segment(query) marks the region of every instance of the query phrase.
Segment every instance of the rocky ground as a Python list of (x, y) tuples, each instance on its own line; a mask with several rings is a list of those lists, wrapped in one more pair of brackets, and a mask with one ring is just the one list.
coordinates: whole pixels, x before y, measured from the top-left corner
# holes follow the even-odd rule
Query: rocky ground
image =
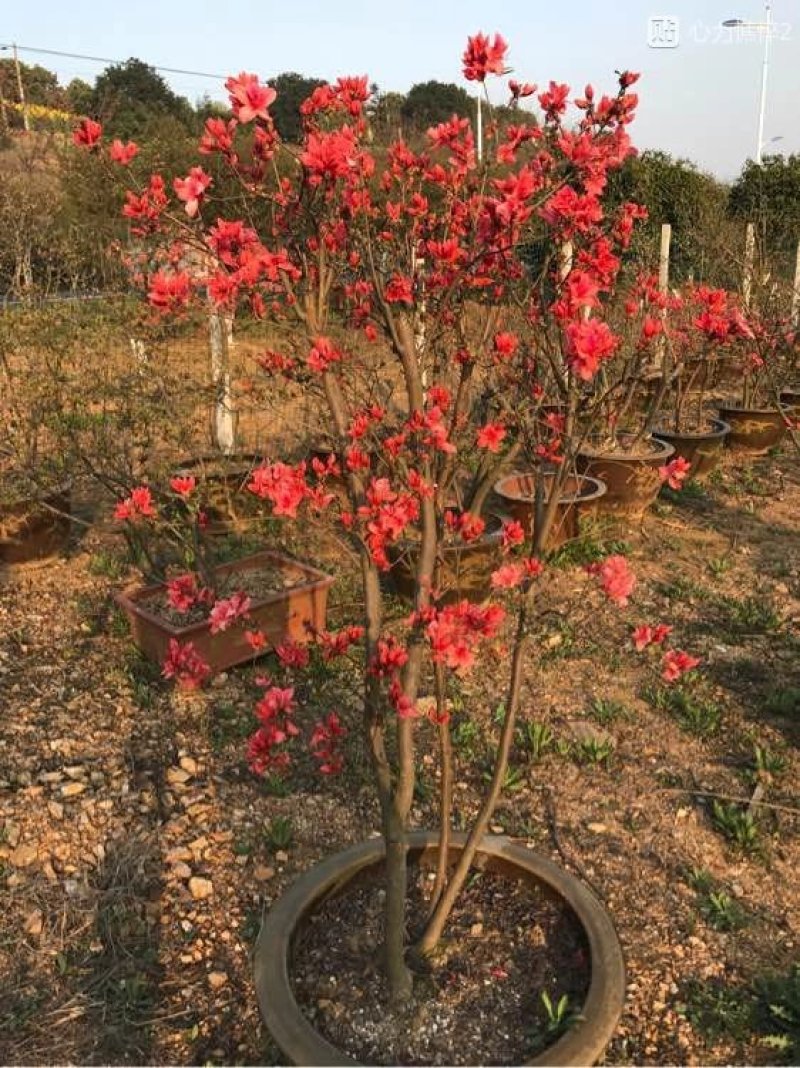
[[(606, 1058), (609, 1064), (768, 1062), (799, 1056), (800, 978), (793, 988), (791, 968), (800, 957), (798, 772), (800, 768), (800, 466), (789, 450), (775, 459), (732, 461), (703, 489), (660, 504), (642, 528), (624, 534), (639, 584), (628, 613), (580, 613), (560, 619), (533, 652), (526, 679), (524, 721), (542, 726), (521, 731), (495, 828), (525, 840), (585, 876), (606, 902), (619, 928), (630, 972), (626, 1012)], [(377, 812), (354, 730), (349, 740), (347, 772), (334, 782), (321, 781), (302, 765), (285, 784), (256, 782), (243, 764), (244, 740), (252, 727), (253, 672), (233, 670), (200, 695), (177, 694), (133, 650), (110, 594), (127, 579), (114, 531), (102, 522), (74, 542), (65, 558), (4, 574), (0, 588), (0, 873), (4, 889), (0, 933), (0, 1060), (4, 1063), (282, 1063), (259, 1021), (249, 958), (262, 915), (294, 876), (334, 849), (377, 830)], [(501, 679), (485, 667), (463, 685), (453, 731), (459, 760), (456, 817), (462, 824), (474, 808), (495, 737)], [(656, 619), (674, 624), (676, 644), (704, 656), (700, 682), (681, 706), (665, 696), (650, 665), (628, 649), (631, 625)], [(564, 560), (547, 587), (554, 605), (585, 599), (586, 578), (577, 563)], [(428, 825), (435, 802), (436, 760), (427, 757), (414, 819)], [(343, 619), (351, 589), (333, 601)]]

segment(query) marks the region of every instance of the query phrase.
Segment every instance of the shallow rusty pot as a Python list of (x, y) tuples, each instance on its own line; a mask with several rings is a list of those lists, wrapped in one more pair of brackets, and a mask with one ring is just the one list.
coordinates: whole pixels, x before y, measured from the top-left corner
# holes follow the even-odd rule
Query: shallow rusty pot
[(612, 452), (602, 449), (582, 448), (577, 455), (577, 465), (580, 472), (601, 480), (606, 486), (606, 493), (597, 503), (597, 510), (602, 513), (639, 519), (656, 499), (663, 483), (658, 469), (669, 462), (675, 451), (673, 445), (654, 437), (645, 438), (629, 451), (624, 451), (625, 437), (620, 437), (621, 450)]
[[(601, 1057), (616, 1028), (623, 1009), (626, 984), (624, 960), (618, 936), (608, 912), (583, 883), (547, 859), (503, 836), (485, 836), (478, 849), (474, 866), (541, 889), (566, 903), (583, 931), (589, 948), (591, 975), (587, 996), (572, 1026), (549, 1047), (525, 1063), (533, 1065), (592, 1065)], [(326, 898), (339, 892), (360, 875), (381, 867), (386, 853), (382, 837), (361, 843), (328, 859), (306, 872), (279, 898), (266, 917), (255, 948), (254, 961), (256, 991), (262, 1018), (275, 1041), (292, 1065), (356, 1066), (356, 1062), (316, 1032), (296, 1002), (290, 978), (293, 939), (307, 916)], [(432, 867), (436, 866), (438, 834), (419, 830), (410, 834), (409, 862)], [(453, 834), (450, 857), (454, 863), (465, 843), (465, 834)], [(473, 1050), (471, 1063), (481, 1064), (481, 1050)]]
[(68, 541), (71, 529), (71, 484), (66, 482), (48, 491), (5, 503), (0, 502), (0, 564), (15, 565), (46, 559), (64, 549)]
[(730, 425), (731, 430), (726, 443), (731, 449), (753, 455), (763, 455), (780, 443), (786, 432), (784, 416), (774, 408), (754, 409), (735, 406), (719, 406), (719, 417)]
[(680, 456), (691, 464), (687, 478), (700, 480), (709, 475), (718, 465), (726, 439), (731, 429), (729, 424), (720, 419), (710, 419), (711, 429), (703, 433), (684, 433), (659, 428), (653, 431), (653, 436), (674, 446), (676, 456)]
[[(585, 475), (570, 475), (565, 480), (545, 546), (545, 550), (554, 550), (566, 542), (579, 536), (581, 519), (594, 513), (598, 502), (606, 494), (606, 486), (601, 480)], [(524, 527), (527, 536), (531, 530), (537, 476), (535, 472), (514, 472), (498, 480), (493, 487), (495, 495), (500, 499), (505, 510)], [(545, 503), (550, 499), (549, 489), (554, 475), (545, 473)]]
[[(465, 599), (477, 603), (485, 601), (491, 594), (491, 576), (500, 564), (502, 540), (502, 520), (493, 516), (488, 519), (484, 533), (474, 541), (440, 545), (437, 589), (439, 593), (438, 604), (448, 604)], [(416, 584), (415, 577), (419, 543), (409, 540), (402, 540), (387, 547), (391, 565), (390, 577), (395, 590), (404, 600), (413, 601)]]

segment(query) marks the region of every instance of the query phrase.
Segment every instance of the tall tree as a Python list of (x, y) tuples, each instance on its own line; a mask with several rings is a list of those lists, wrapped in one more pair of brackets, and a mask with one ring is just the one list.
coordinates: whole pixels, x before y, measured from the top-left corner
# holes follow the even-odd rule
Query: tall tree
[(771, 155), (764, 157), (761, 166), (749, 159), (730, 190), (729, 211), (732, 216), (755, 224), (761, 247), (767, 256), (779, 261), (785, 271), (791, 271), (800, 234), (800, 154), (787, 156)]
[(455, 114), (461, 117), (474, 118), (476, 107), (474, 100), (465, 90), (454, 84), (432, 80), (427, 82), (415, 84), (409, 91), (401, 110), (402, 118), (417, 130), (422, 131), (433, 125), (447, 121)]
[(97, 78), (91, 100), (91, 112), (102, 121), (109, 134), (123, 138), (144, 138), (153, 121), (169, 116), (189, 129), (195, 122), (194, 110), (186, 99), (175, 94), (156, 70), (137, 58), (131, 58), (123, 63), (107, 67)]
[(300, 109), (301, 104), (316, 88), (325, 84), (324, 80), (304, 76), (296, 72), (284, 72), (270, 80), (270, 85), (276, 90), (277, 96), (270, 110), (277, 129), (283, 140), (293, 143), (300, 141), (302, 127)]

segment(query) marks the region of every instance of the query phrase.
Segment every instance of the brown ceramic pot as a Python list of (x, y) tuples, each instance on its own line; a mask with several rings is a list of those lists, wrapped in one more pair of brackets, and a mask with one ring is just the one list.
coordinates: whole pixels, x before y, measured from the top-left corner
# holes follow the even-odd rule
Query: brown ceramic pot
[(754, 409), (727, 405), (719, 407), (719, 417), (729, 424), (731, 429), (727, 439), (727, 444), (731, 449), (753, 455), (763, 455), (780, 443), (786, 432), (786, 427), (783, 415), (774, 408)]
[(246, 489), (254, 469), (262, 463), (262, 457), (248, 453), (238, 453), (227, 455), (218, 453), (205, 455), (184, 460), (178, 467), (176, 474), (195, 476), (199, 489), (199, 497), (209, 522), (204, 532), (212, 535), (225, 534), (242, 527), (264, 514), (263, 501)]
[[(531, 1065), (592, 1065), (601, 1057), (619, 1022), (624, 1003), (626, 985), (625, 966), (619, 939), (607, 910), (583, 883), (548, 859), (501, 836), (486, 835), (480, 842), (475, 860), (476, 870), (493, 872), (556, 897), (568, 906), (584, 933), (588, 947), (591, 973), (588, 992), (568, 1029), (545, 1050), (525, 1062)], [(359, 1064), (317, 1032), (297, 1003), (291, 980), (292, 946), (307, 917), (332, 894), (340, 893), (359, 877), (381, 869), (386, 851), (382, 838), (365, 841), (331, 857), (304, 873), (272, 906), (262, 927), (254, 953), (255, 985), (260, 1010), (267, 1028), (291, 1065), (355, 1066)], [(434, 868), (438, 857), (436, 833), (417, 831), (409, 835), (409, 862)], [(450, 860), (453, 864), (462, 850), (467, 835), (455, 833), (451, 837)], [(466, 1050), (472, 1064), (482, 1064), (481, 1050)], [(354, 917), (353, 931), (358, 931), (358, 917)]]
[(0, 564), (15, 565), (45, 559), (56, 554), (66, 546), (71, 528), (71, 485), (67, 482), (49, 491), (5, 503), (0, 502)]
[(663, 483), (658, 469), (669, 462), (675, 451), (673, 445), (653, 437), (644, 438), (628, 451), (624, 451), (626, 438), (620, 437), (621, 447), (619, 451), (609, 451), (584, 447), (578, 454), (577, 465), (580, 472), (601, 480), (606, 486), (606, 493), (597, 503), (597, 510), (602, 513), (636, 518), (641, 517), (656, 499)]
[[(491, 592), (491, 574), (500, 564), (502, 536), (502, 521), (497, 517), (490, 517), (483, 535), (471, 542), (461, 542), (440, 546), (440, 565), (438, 586), (440, 603), (453, 603), (464, 599), (478, 603), (486, 600)], [(391, 580), (395, 590), (404, 599), (412, 601), (414, 596), (416, 563), (418, 554), (418, 543), (410, 540), (403, 540), (387, 547), (391, 565)]]
[(674, 446), (676, 456), (680, 456), (691, 464), (688, 474), (689, 479), (702, 479), (710, 474), (718, 465), (726, 439), (731, 429), (729, 425), (720, 419), (710, 419), (711, 430), (701, 433), (684, 433), (663, 429), (653, 430), (653, 436)]
[[(584, 475), (570, 475), (564, 483), (545, 547), (549, 551), (557, 548), (567, 541), (576, 538), (580, 532), (580, 521), (594, 512), (598, 503), (607, 490), (604, 483), (598, 479)], [(494, 486), (494, 492), (507, 512), (523, 526), (527, 534), (531, 529), (536, 483), (536, 472), (516, 472), (499, 479)], [(553, 475), (545, 473), (545, 502), (549, 501), (549, 486), (552, 482)]]

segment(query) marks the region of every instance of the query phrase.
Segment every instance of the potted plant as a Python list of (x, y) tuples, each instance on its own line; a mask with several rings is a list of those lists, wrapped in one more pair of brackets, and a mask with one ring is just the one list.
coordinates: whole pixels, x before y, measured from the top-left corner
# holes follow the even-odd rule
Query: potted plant
[[(542, 121), (528, 120), (493, 136), (480, 163), (469, 121), (455, 118), (428, 131), (424, 149), (393, 142), (377, 164), (368, 139), (367, 78), (344, 78), (315, 90), (302, 107), (304, 133), (297, 152), (281, 144), (268, 111), (276, 92), (246, 72), (227, 80), (233, 117), (208, 119), (201, 146), (208, 166), (174, 182), (178, 202), (130, 199), (157, 244), (207, 249), (216, 257), (208, 277), (197, 279), (175, 259), (146, 280), (151, 305), (178, 313), (210, 291), (220, 303), (293, 318), (296, 329), (269, 362), (269, 373), (312, 398), (327, 418), (306, 448), (322, 437), (332, 452), (299, 463), (265, 462), (253, 470), (250, 489), (271, 504), (274, 516), (318, 509), (347, 540), (361, 576), (360, 616), (334, 633), (311, 626), (309, 646), (278, 649), (280, 678), (266, 685), (256, 707), (258, 725), (248, 745), (249, 764), (257, 774), (285, 772), (300, 733), (293, 676), (315, 659), (346, 655), (361, 689), (352, 714), (361, 723), (381, 811), (381, 839), (328, 859), (296, 884), (266, 920), (255, 954), (256, 980), (262, 1013), (287, 1057), (295, 1063), (349, 1063), (358, 1058), (316, 1032), (291, 983), (292, 953), (316, 913), (343, 896), (354, 925), (353, 902), (376, 870), (380, 881), (379, 981), (370, 947), (358, 966), (370, 985), (368, 997), (399, 1036), (408, 1032), (407, 1011), (436, 981), (436, 951), (449, 918), (475, 866), (534, 896), (522, 902), (530, 921), (540, 898), (555, 895), (559, 916), (586, 957), (584, 980), (576, 986), (580, 1016), (539, 1055), (548, 1063), (588, 1063), (599, 1057), (615, 1027), (624, 998), (624, 964), (612, 922), (594, 895), (565, 872), (487, 833), (505, 777), (529, 655), (546, 634), (548, 613), (538, 608), (544, 549), (584, 433), (578, 416), (600, 367), (617, 345), (604, 313), (637, 212), (630, 205), (608, 216), (601, 200), (607, 174), (631, 153), (626, 127), (636, 105), (632, 74), (622, 73), (615, 96), (598, 98), (587, 88), (578, 129), (567, 127), (568, 87), (552, 84), (538, 96)], [(453, 834), (453, 761), (449, 700), (459, 677), (477, 666), (482, 656), (502, 665), (502, 715), (496, 759), (478, 813), (465, 837)], [(469, 542), (499, 470), (530, 458), (550, 493), (535, 490), (530, 527), (508, 517), (500, 529), (501, 560), (492, 573), (490, 601), (448, 598), (443, 572), (448, 536)], [(441, 778), (439, 829), (431, 836), (411, 833), (421, 722), (429, 718), (437, 741)], [(603, 594), (622, 607), (636, 583), (624, 557), (613, 556), (593, 566), (584, 600), (593, 605)], [(343, 712), (327, 709), (310, 734), (309, 747), (324, 775), (342, 770)], [(259, 229), (229, 213), (235, 200), (214, 200), (214, 163), (241, 177), (243, 198), (269, 205), (268, 224)], [(480, 34), (470, 39), (464, 59), (466, 77), (479, 81), (505, 71), (506, 43)], [(383, 582), (402, 543), (411, 544), (412, 612), (390, 615)], [(555, 250), (572, 243), (574, 266), (549, 258), (534, 278), (518, 253), (534, 228)], [(565, 410), (562, 424), (541, 416), (554, 380)], [(341, 940), (340, 928), (321, 911), (317, 931)], [(523, 1061), (537, 1053), (520, 1034), (512, 1056)], [(347, 500), (327, 489), (328, 479), (345, 479)], [(490, 657), (501, 632), (508, 637), (507, 655)], [(514, 101), (534, 87), (509, 83)], [(524, 992), (541, 1008), (543, 989)], [(391, 1045), (380, 1056), (393, 1062), (399, 1054)], [(269, 640), (256, 629), (249, 641)]]
[(699, 286), (689, 287), (683, 299), (676, 299), (674, 309), (688, 313), (689, 322), (682, 325), (665, 324), (670, 353), (670, 387), (664, 399), (664, 406), (654, 433), (658, 437), (672, 444), (678, 455), (689, 464), (687, 478), (700, 479), (708, 475), (717, 465), (731, 427), (720, 418), (716, 418), (709, 409), (709, 393), (728, 352), (741, 338), (749, 335), (749, 329), (733, 296), (723, 289)]

